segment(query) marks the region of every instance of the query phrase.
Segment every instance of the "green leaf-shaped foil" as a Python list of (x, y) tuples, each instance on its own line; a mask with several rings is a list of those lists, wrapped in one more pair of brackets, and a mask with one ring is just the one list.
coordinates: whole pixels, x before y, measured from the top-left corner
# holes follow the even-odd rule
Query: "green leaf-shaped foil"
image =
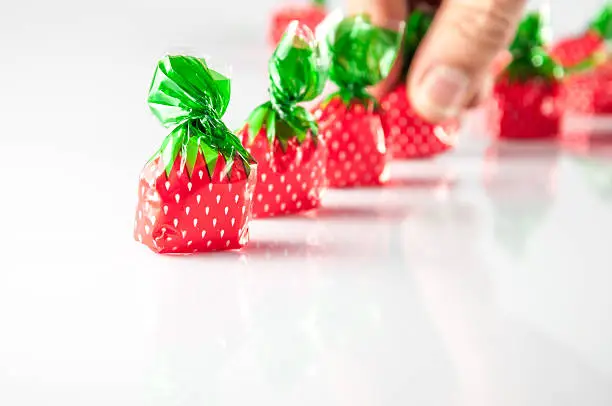
[(330, 79), (340, 88), (339, 93), (349, 93), (353, 97), (368, 99), (365, 89), (378, 83), (388, 76), (397, 57), (402, 38), (401, 33), (402, 24), (398, 23), (397, 30), (379, 27), (375, 25), (367, 14), (359, 14), (342, 19), (328, 31), (325, 42), (330, 59)]
[(425, 36), (433, 20), (433, 13), (423, 10), (417, 9), (410, 13), (406, 21), (403, 44), (403, 77), (408, 71), (411, 63), (421, 42)]
[(513, 59), (506, 69), (505, 73), (509, 80), (514, 81), (525, 81), (537, 78), (549, 81), (559, 81), (564, 75), (564, 69), (551, 58), (545, 48), (545, 43), (542, 33), (544, 26), (544, 21), (541, 15), (537, 12), (531, 12), (526, 15), (519, 25), (514, 39), (509, 48)]
[(306, 26), (295, 21), (290, 24), (269, 61), (268, 67), (269, 73), (269, 88), (270, 100), (256, 108), (247, 119), (250, 143), (256, 137), (262, 127), (266, 127), (267, 137), (271, 143), (276, 137), (283, 143), (296, 136), (300, 143), (304, 140), (309, 131), (316, 136), (318, 128), (315, 118), (303, 107), (297, 104), (312, 100), (321, 94), (326, 82), (328, 69), (312, 31)]
[(242, 160), (247, 174), (254, 160), (241, 144), (239, 139), (228, 129), (221, 119), (227, 108), (230, 98), (230, 79), (209, 68), (204, 59), (183, 55), (178, 56), (167, 56), (160, 60), (155, 71), (149, 92), (148, 101), (150, 109), (163, 125), (172, 130), (154, 157), (160, 156), (163, 161), (167, 176), (180, 153), (190, 175), (193, 171), (198, 154), (204, 156), (211, 178), (214, 171), (219, 152), (225, 159), (229, 168), (236, 159)]
[(608, 40), (612, 39), (612, 2), (607, 2), (591, 23), (589, 29), (597, 33), (602, 39)]

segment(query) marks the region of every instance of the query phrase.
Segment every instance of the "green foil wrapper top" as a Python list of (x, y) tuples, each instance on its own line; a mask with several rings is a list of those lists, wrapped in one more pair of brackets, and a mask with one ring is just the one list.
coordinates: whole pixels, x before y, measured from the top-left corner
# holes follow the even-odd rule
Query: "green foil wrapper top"
[(347, 105), (353, 98), (375, 102), (374, 98), (366, 92), (366, 88), (377, 84), (388, 76), (396, 60), (402, 41), (401, 28), (402, 24), (398, 23), (397, 31), (374, 25), (368, 14), (359, 14), (342, 19), (328, 31), (325, 40), (326, 51), (330, 58), (330, 78), (340, 89), (330, 97), (340, 96)]
[(508, 80), (522, 82), (538, 78), (552, 82), (560, 80), (564, 75), (564, 70), (562, 66), (558, 64), (553, 60), (545, 49), (545, 42), (542, 35), (542, 31), (544, 26), (544, 21), (541, 15), (535, 11), (527, 14), (520, 23), (515, 37), (509, 49), (513, 59), (504, 72)]
[(598, 34), (602, 39), (608, 40), (612, 39), (612, 3), (607, 2), (590, 24), (589, 29), (594, 32)]
[(267, 139), (271, 143), (277, 138), (284, 147), (288, 140), (294, 137), (301, 143), (306, 137), (309, 131), (317, 140), (318, 128), (317, 122), (308, 110), (298, 104), (306, 101), (310, 101), (322, 94), (327, 78), (328, 68), (312, 32), (307, 26), (294, 21), (289, 26), (270, 59), (268, 67), (269, 73), (269, 90), (270, 100), (257, 107), (251, 114), (247, 120), (249, 132), (249, 144), (253, 141), (262, 128), (266, 129)]
[(191, 56), (165, 56), (158, 62), (150, 88), (147, 102), (152, 112), (166, 128), (171, 129), (171, 133), (164, 139), (161, 147), (152, 159), (161, 156), (168, 176), (175, 161), (179, 155), (186, 165), (189, 175), (192, 175), (198, 154), (202, 154), (207, 165), (210, 177), (213, 173), (220, 153), (226, 161), (224, 173), (229, 174), (236, 159), (240, 160), (244, 165), (246, 172), (250, 172), (250, 165), (254, 160), (241, 144), (239, 139), (228, 129), (221, 119), (227, 108), (230, 98), (230, 79), (209, 68), (205, 60)]
[(406, 20), (403, 43), (403, 63), (402, 76), (406, 75), (410, 67), (412, 61), (421, 42), (429, 29), (433, 20), (433, 13), (423, 10), (416, 9), (410, 14)]

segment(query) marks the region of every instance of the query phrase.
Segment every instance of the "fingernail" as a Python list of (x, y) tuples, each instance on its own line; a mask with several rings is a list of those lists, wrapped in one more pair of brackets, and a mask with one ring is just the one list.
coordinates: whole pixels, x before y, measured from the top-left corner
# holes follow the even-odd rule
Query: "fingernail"
[(436, 66), (426, 73), (421, 83), (416, 92), (416, 97), (413, 102), (419, 110), (427, 116), (438, 118), (453, 118), (458, 116), (461, 112), (464, 106), (469, 85), (469, 78), (463, 71), (446, 66)]

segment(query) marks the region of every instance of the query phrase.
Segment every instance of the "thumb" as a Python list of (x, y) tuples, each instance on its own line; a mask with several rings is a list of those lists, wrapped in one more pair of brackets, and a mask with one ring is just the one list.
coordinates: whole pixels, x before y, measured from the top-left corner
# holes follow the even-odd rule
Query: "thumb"
[(499, 53), (506, 49), (514, 34), (526, 0), (446, 0), (437, 13), (434, 21), (413, 62), (408, 80), (408, 91), (414, 108), (426, 118), (435, 122), (456, 117), (477, 97), (481, 89), (490, 77), (493, 63)]

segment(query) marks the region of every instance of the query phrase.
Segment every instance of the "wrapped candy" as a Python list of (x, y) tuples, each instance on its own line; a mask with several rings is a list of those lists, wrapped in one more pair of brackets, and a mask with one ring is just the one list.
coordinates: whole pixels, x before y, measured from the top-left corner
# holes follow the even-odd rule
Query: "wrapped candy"
[(612, 63), (607, 63), (592, 70), (571, 76), (563, 83), (561, 98), (565, 108), (563, 122), (563, 139), (569, 144), (594, 144), (600, 141), (612, 142), (612, 94)]
[(569, 111), (591, 115), (608, 114), (612, 114), (612, 62), (601, 65), (593, 70), (576, 75), (569, 76), (563, 85), (564, 103), (564, 107)]
[(605, 5), (583, 33), (574, 37), (563, 39), (554, 46), (551, 51), (551, 57), (565, 68), (574, 72), (588, 70), (598, 65), (607, 59), (605, 41), (612, 39), (612, 3), (608, 2)]
[(282, 38), (289, 25), (292, 21), (296, 20), (308, 27), (313, 32), (319, 24), (324, 20), (327, 14), (325, 0), (310, 0), (310, 4), (293, 4), (280, 8), (273, 13), (270, 30), (270, 40), (272, 44), (276, 45)]
[(258, 162), (258, 180), (254, 196), (253, 212), (256, 217), (262, 217), (293, 213), (312, 209), (318, 207), (326, 184), (325, 169), (327, 153), (324, 140), (319, 137), (318, 126), (313, 116), (298, 103), (311, 100), (320, 95), (327, 79), (327, 69), (313, 34), (308, 27), (295, 21), (288, 28), (286, 33), (269, 61), (270, 100), (257, 107), (251, 114), (240, 134), (243, 143)]
[(148, 101), (151, 111), (170, 132), (159, 149), (147, 163), (140, 176), (139, 195), (134, 234), (136, 239), (157, 253), (187, 253), (240, 248), (248, 242), (252, 195), (256, 179), (256, 163), (241, 144), (239, 139), (228, 129), (221, 119), (228, 105), (230, 96), (230, 79), (209, 68), (205, 60), (190, 56), (167, 56), (158, 62), (149, 92)]
[[(395, 88), (381, 99), (382, 115), (381, 114), (383, 128), (385, 133), (387, 146), (393, 158), (400, 159), (409, 159), (430, 157), (448, 150), (455, 144), (455, 135), (459, 126), (459, 120), (449, 120), (440, 124), (433, 124), (418, 115), (411, 106), (407, 94), (405, 81), (401, 80)], [(421, 10), (415, 10), (410, 15), (407, 21), (404, 38), (404, 74), (408, 71), (411, 62), (421, 41), (424, 37), (430, 25), (433, 18), (432, 14)]]
[(596, 139), (601, 137), (608, 138), (612, 132), (612, 61), (607, 61), (605, 41), (612, 39), (612, 4), (608, 3), (589, 26), (588, 30), (581, 36), (562, 41), (553, 50), (553, 56), (566, 67), (567, 79), (563, 82), (561, 99), (565, 108), (563, 123), (563, 139), (570, 144), (591, 143)]
[(505, 70), (498, 79), (494, 87), (494, 97), (489, 105), (488, 114), (488, 123), (494, 136), (502, 138), (525, 139), (548, 138), (557, 137), (560, 132), (560, 126), (562, 109), (558, 99), (560, 88), (560, 80), (564, 74), (564, 69), (551, 59), (543, 47), (544, 43), (541, 34), (543, 23), (542, 18), (538, 12), (528, 14), (520, 24), (515, 38), (510, 47), (512, 60)]
[(389, 176), (388, 167), (390, 156), (386, 147), (378, 102), (366, 91), (367, 87), (377, 84), (388, 75), (395, 61), (401, 41), (400, 29), (403, 23), (398, 23), (396, 29), (377, 27), (366, 14), (358, 14), (335, 22), (332, 15), (324, 24), (328, 24), (332, 27), (327, 33), (325, 40), (326, 51), (330, 58), (330, 79), (340, 88), (324, 100), (315, 110), (315, 116), (319, 121), (320, 130), (328, 144), (329, 152), (327, 170), (330, 186), (337, 187), (379, 185), (387, 181)]

